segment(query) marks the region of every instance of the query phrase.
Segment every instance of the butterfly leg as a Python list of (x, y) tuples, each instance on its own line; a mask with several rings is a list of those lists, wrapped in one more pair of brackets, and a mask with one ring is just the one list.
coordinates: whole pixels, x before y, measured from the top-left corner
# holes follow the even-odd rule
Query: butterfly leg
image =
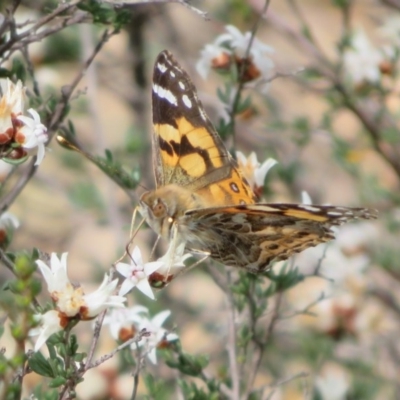
[(138, 207), (135, 207), (132, 217), (130, 231), (130, 235), (129, 242), (127, 243), (125, 247), (125, 251), (122, 256), (113, 263), (113, 265), (116, 265), (117, 263), (122, 261), (127, 255), (132, 259), (133, 259), (130, 254), (130, 248), (133, 242), (133, 241), (137, 234), (139, 230), (145, 221), (143, 217), (138, 225), (135, 230), (134, 228), (138, 211)]
[[(183, 242), (179, 240), (179, 236), (178, 227), (176, 223), (174, 223), (171, 228), (172, 234), (172, 238), (168, 247), (168, 249), (166, 253), (166, 273), (164, 279), (164, 283), (167, 283), (170, 279), (170, 273), (172, 269), (176, 257), (180, 255), (176, 253), (179, 246), (179, 244)], [(183, 249), (182, 252), (183, 254)]]

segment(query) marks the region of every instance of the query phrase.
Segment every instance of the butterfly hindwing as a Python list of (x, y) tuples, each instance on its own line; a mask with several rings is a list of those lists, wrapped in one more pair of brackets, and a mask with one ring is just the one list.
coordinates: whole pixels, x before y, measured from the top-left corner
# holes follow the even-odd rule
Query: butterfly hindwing
[(376, 218), (375, 212), (362, 208), (350, 208), (330, 206), (320, 206), (297, 204), (253, 204), (244, 206), (219, 207), (203, 209), (190, 210), (185, 213), (182, 224), (195, 220), (198, 240), (192, 240), (192, 248), (197, 251), (196, 244), (204, 250), (204, 241), (201, 234), (205, 233), (212, 240), (208, 240), (208, 251), (212, 257), (227, 265), (245, 268), (253, 272), (259, 272), (265, 270), (272, 261), (284, 260), (295, 254), (308, 248), (334, 239), (334, 234), (331, 228), (355, 219), (367, 219)]

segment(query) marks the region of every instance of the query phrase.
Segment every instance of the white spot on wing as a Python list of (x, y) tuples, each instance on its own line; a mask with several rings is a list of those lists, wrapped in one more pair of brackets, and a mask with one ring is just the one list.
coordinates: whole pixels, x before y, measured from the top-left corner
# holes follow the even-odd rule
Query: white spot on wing
[(314, 212), (320, 212), (320, 208), (311, 206), (309, 205), (303, 204), (299, 204), (298, 207), (307, 211)]
[(163, 64), (159, 62), (158, 64), (157, 62), (157, 68), (161, 73), (165, 73), (166, 69), (167, 71), (167, 66), (166, 68), (165, 64)]
[(183, 95), (182, 98), (183, 103), (185, 104), (187, 108), (192, 108), (192, 103), (188, 96), (187, 95)]
[(246, 223), (247, 219), (244, 213), (239, 213), (232, 216), (232, 222), (236, 223), (237, 224), (242, 224)]
[(177, 106), (177, 99), (173, 93), (167, 89), (164, 88), (156, 84), (153, 84), (153, 91), (161, 98), (165, 99), (171, 104)]
[(334, 211), (329, 211), (328, 210), (327, 215), (334, 216), (343, 216), (343, 213), (342, 212)]
[(185, 86), (183, 82), (181, 81), (178, 82), (180, 88), (183, 90), (185, 90)]
[(172, 71), (170, 71), (170, 76), (173, 78), (175, 78), (176, 74)]
[(207, 121), (207, 115), (205, 113), (204, 109), (201, 107), (199, 107), (199, 111), (201, 118), (205, 121)]
[[(202, 119), (206, 122), (208, 121), (207, 116), (203, 108), (200, 104), (198, 97), (196, 93), (195, 94), (194, 92), (193, 97), (195, 101), (198, 105), (198, 111)], [(247, 203), (242, 203), (245, 204)]]

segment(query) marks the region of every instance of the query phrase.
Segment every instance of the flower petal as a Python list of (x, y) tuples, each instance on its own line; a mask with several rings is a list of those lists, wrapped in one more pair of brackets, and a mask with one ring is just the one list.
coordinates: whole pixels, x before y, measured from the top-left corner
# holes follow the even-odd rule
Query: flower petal
[(60, 324), (60, 320), (58, 312), (55, 310), (51, 310), (40, 316), (41, 322), (41, 327), (39, 330), (39, 336), (35, 344), (34, 351), (38, 351), (40, 348), (47, 340), (51, 335), (58, 332), (64, 328)]

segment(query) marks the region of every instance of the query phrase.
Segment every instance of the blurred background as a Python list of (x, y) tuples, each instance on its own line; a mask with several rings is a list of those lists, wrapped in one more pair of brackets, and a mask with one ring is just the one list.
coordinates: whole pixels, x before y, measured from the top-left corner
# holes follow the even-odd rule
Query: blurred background
[[(398, 335), (400, 326), (399, 207), (400, 160), (398, 55), (400, 47), (400, 3), (395, 0), (321, 0), (283, 1), (271, 0), (266, 17), (261, 19), (256, 38), (275, 50), (270, 56), (274, 63), (268, 90), (263, 93), (250, 91), (252, 103), (236, 120), (235, 140), (225, 137), (228, 148), (248, 155), (254, 150), (261, 162), (271, 156), (279, 162), (268, 174), (262, 198), (269, 202), (301, 202), (301, 191), (307, 191), (313, 203), (378, 208), (380, 220), (360, 222), (340, 228), (335, 242), (305, 251), (291, 261), (306, 278), (284, 292), (279, 317), (275, 323), (255, 381), (255, 387), (268, 386), (264, 399), (400, 399), (400, 346)], [(77, 153), (61, 148), (53, 138), (39, 170), (9, 209), (22, 222), (11, 245), (12, 250), (37, 248), (44, 252), (68, 252), (69, 275), (72, 281), (80, 282), (88, 292), (97, 286), (114, 261), (122, 254), (128, 241), (132, 213), (142, 192), (155, 187), (151, 164), (151, 79), (154, 59), (163, 48), (170, 50), (192, 78), (211, 120), (219, 127), (226, 113), (216, 90), (224, 85), (224, 78), (212, 71), (204, 81), (195, 69), (202, 49), (225, 31), (225, 25), (233, 25), (243, 32), (252, 30), (264, 5), (260, 0), (210, 0), (192, 4), (208, 14), (209, 20), (181, 4), (138, 4), (128, 7), (131, 21), (105, 45), (79, 84), (68, 115), (83, 148), (93, 154), (103, 155), (106, 148), (135, 177), (140, 176), (140, 185), (128, 195), (100, 170)], [(130, 304), (143, 304), (154, 313), (166, 309), (172, 310), (167, 324), (179, 334), (184, 352), (210, 355), (209, 371), (214, 377), (226, 374), (227, 297), (201, 265), (156, 293), (156, 302), (136, 293)], [(89, 23), (72, 26), (30, 46), (30, 55), (43, 98), (57, 97), (61, 87), (70, 84), (97, 42), (102, 28)], [(117, 367), (119, 358), (115, 357), (91, 372), (78, 389), (79, 399), (127, 399), (132, 382), (129, 372)], [(24, 1), (15, 14), (18, 21), (36, 20), (55, 4), (38, 1), (33, 4)], [(155, 376), (172, 383), (178, 376), (160, 360), (157, 366), (148, 364), (146, 368)], [(155, 237), (147, 228), (137, 235), (135, 242), (148, 256)], [(87, 321), (76, 328), (80, 342), (89, 342), (93, 331)], [(115, 344), (104, 329), (98, 356), (114, 348)], [(262, 323), (268, 326), (276, 299), (272, 298)], [(32, 373), (26, 378), (27, 391), (38, 382)], [(0, 342), (12, 350), (12, 340), (4, 336)], [(176, 398), (173, 391), (156, 398)], [(138, 396), (144, 396), (146, 389), (141, 382)], [(8, 278), (7, 272), (1, 272), (2, 281)]]

